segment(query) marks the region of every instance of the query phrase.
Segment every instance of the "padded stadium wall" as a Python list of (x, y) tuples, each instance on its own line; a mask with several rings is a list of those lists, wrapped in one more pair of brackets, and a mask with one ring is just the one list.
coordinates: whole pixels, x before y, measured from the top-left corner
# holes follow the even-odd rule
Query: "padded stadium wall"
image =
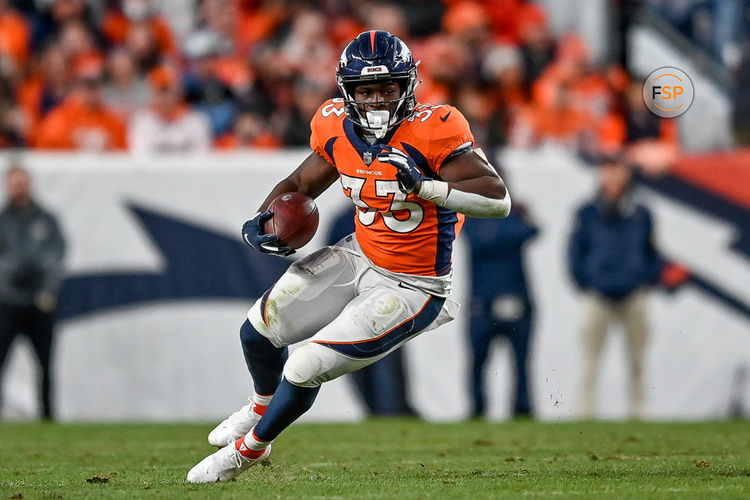
[[(222, 418), (243, 404), (250, 388), (237, 334), (249, 306), (281, 264), (280, 258), (267, 265), (241, 243), (238, 229), (253, 214), (269, 189), (305, 157), (305, 150), (280, 153), (136, 158), (128, 156), (26, 155), (22, 160), (31, 169), (39, 199), (57, 213), (68, 238), (67, 276), (58, 331), (55, 361), (57, 414), (64, 421), (156, 420), (209, 420)], [(750, 387), (738, 383), (738, 374), (750, 364), (750, 318), (741, 308), (750, 304), (750, 259), (732, 246), (743, 229), (699, 207), (649, 187), (639, 193), (654, 211), (658, 244), (669, 257), (689, 265), (721, 294), (691, 284), (672, 294), (654, 290), (649, 307), (652, 329), (645, 367), (648, 418), (659, 419), (704, 419), (724, 417), (738, 398), (750, 407)], [(528, 249), (528, 269), (538, 308), (532, 355), (533, 395), (538, 416), (546, 420), (566, 420), (577, 416), (581, 354), (579, 338), (580, 302), (565, 267), (566, 244), (575, 207), (595, 191), (594, 172), (564, 151), (546, 148), (533, 152), (506, 151), (501, 158), (514, 199), (525, 203), (542, 232)], [(409, 397), (419, 412), (430, 420), (459, 420), (468, 415), (466, 307), (457, 320), (411, 342), (405, 347), (409, 368)], [(18, 341), (7, 362), (3, 385), (3, 418), (32, 418), (38, 411), (32, 381), (37, 372), (27, 342)], [(617, 419), (626, 416), (627, 400), (625, 349), (621, 335), (615, 334), (606, 345), (598, 383), (598, 416)], [(326, 384), (306, 420), (357, 420), (365, 415), (347, 377)], [(487, 375), (490, 417), (497, 419), (508, 417), (511, 382), (510, 356), (500, 343), (493, 352)], [(333, 216), (348, 205), (337, 183), (318, 199), (322, 223), (314, 240), (298, 254), (303, 255), (323, 244)], [(463, 302), (468, 293), (466, 244), (459, 238), (454, 256), (455, 298)]]

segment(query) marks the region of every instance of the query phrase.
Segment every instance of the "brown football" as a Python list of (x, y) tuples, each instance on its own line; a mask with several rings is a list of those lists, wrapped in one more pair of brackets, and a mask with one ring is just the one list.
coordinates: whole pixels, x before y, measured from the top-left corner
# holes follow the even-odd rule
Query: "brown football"
[(319, 215), (317, 207), (313, 199), (304, 194), (296, 192), (282, 193), (272, 201), (268, 208), (272, 213), (272, 217), (264, 222), (263, 229), (265, 234), (275, 234), (279, 237), (281, 245), (294, 249), (299, 249), (310, 241), (316, 232), (319, 221)]

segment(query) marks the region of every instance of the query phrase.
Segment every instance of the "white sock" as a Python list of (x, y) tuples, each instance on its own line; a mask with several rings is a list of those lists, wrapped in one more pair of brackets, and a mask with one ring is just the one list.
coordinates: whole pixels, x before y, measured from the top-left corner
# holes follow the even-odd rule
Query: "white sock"
[(257, 451), (262, 451), (267, 447), (270, 442), (261, 440), (255, 436), (254, 429), (244, 437), (245, 444), (249, 449)]
[(253, 411), (258, 414), (262, 416), (274, 395), (261, 395), (254, 391), (253, 402)]
[(263, 454), (263, 452), (269, 444), (269, 442), (259, 440), (255, 436), (252, 430), (249, 433), (237, 440), (234, 444), (235, 448), (240, 452), (240, 454), (249, 459), (259, 459)]

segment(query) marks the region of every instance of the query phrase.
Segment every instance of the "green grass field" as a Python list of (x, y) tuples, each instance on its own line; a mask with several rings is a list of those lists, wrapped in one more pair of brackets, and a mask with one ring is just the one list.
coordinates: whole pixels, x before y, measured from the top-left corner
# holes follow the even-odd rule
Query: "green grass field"
[(527, 421), (503, 423), (472, 422), (456, 424), (431, 424), (413, 420), (387, 419), (351, 424), (297, 424), (278, 439), (269, 463), (248, 470), (234, 482), (193, 486), (184, 480), (188, 469), (213, 450), (204, 440), (211, 424), (68, 424), (0, 423), (0, 499), (7, 498), (330, 498), (492, 498), (515, 497), (712, 498), (750, 498), (750, 422), (673, 423), (635, 423), (591, 422), (549, 424)]

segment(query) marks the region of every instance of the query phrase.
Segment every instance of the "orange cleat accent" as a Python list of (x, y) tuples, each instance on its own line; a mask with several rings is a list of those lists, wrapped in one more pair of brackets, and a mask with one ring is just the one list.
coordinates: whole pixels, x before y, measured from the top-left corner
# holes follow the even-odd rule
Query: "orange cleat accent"
[(265, 452), (265, 448), (260, 450), (255, 450), (251, 449), (245, 444), (244, 440), (244, 436), (235, 442), (235, 446), (241, 455), (247, 458), (252, 459), (257, 459), (261, 457)]

